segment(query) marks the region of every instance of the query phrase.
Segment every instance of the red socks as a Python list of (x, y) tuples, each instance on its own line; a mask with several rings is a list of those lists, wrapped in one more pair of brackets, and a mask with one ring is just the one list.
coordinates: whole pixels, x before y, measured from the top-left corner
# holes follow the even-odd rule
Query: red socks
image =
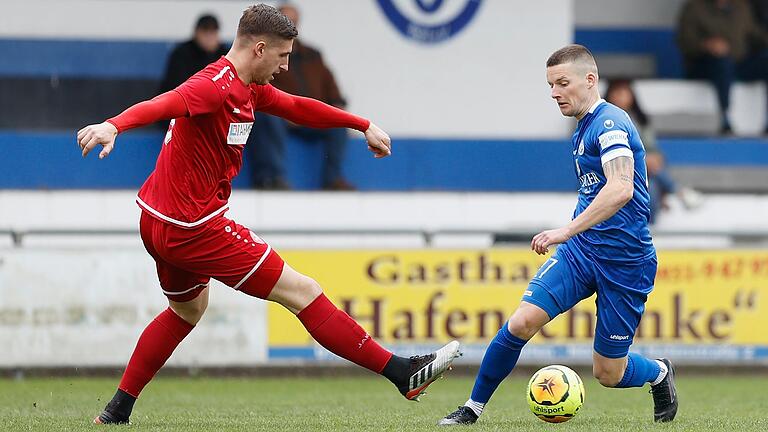
[(172, 309), (168, 308), (154, 319), (145, 329), (141, 335), (130, 359), (118, 388), (137, 398), (144, 387), (164, 364), (178, 345), (191, 331), (195, 327), (179, 317)]
[(325, 348), (337, 355), (379, 374), (393, 355), (383, 348), (358, 324), (346, 313), (335, 306), (323, 293), (314, 300), (296, 315), (313, 338)]
[[(327, 349), (337, 355), (374, 372), (381, 373), (393, 354), (383, 348), (359, 325), (347, 314), (332, 304), (325, 295), (323, 293), (296, 315), (314, 339)], [(131, 395), (137, 397), (146, 385), (164, 364), (178, 345), (191, 331), (194, 327), (168, 308), (156, 317), (145, 329), (138, 341), (118, 388)]]

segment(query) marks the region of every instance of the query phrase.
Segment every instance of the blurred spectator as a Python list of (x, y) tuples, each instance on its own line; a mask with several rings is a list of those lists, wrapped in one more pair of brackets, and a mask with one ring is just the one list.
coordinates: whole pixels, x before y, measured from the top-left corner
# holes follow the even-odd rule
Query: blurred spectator
[(176, 46), (170, 54), (165, 73), (160, 88), (160, 93), (172, 90), (209, 64), (217, 60), (228, 52), (228, 47), (221, 42), (219, 34), (219, 24), (217, 18), (212, 15), (201, 15), (195, 26), (193, 38)]
[(754, 18), (756, 22), (762, 29), (764, 31), (768, 30), (768, 0), (751, 0), (751, 4)]
[(656, 134), (648, 117), (639, 105), (631, 85), (631, 81), (624, 79), (616, 79), (609, 82), (606, 92), (606, 100), (627, 112), (632, 119), (637, 128), (646, 151), (646, 162), (648, 174), (651, 209), (651, 223), (655, 223), (658, 218), (658, 212), (669, 207), (667, 203), (667, 197), (673, 194), (678, 197), (686, 209), (692, 209), (698, 207), (701, 203), (702, 198), (700, 193), (690, 188), (678, 188), (675, 181), (667, 170), (664, 156), (657, 147)]
[[(721, 131), (728, 134), (732, 131), (727, 112), (730, 105), (730, 91), (732, 83), (736, 80), (751, 81), (768, 81), (768, 33), (755, 22), (750, 5), (744, 0), (688, 0), (684, 5), (679, 18), (678, 41), (683, 54), (688, 78), (709, 80), (715, 87), (721, 112)], [(758, 53), (749, 52), (756, 42), (761, 48)]]
[[(353, 186), (345, 180), (342, 174), (342, 161), (347, 141), (347, 129), (312, 129), (291, 124), (280, 118), (261, 113), (256, 113), (254, 125), (246, 146), (251, 160), (253, 184), (255, 188), (282, 190), (291, 188), (285, 177), (285, 143), (289, 136), (295, 137), (305, 143), (320, 143), (323, 147), (322, 187), (326, 190), (354, 190)], [(314, 98), (343, 109), (347, 103), (340, 93), (333, 75), (324, 62), (319, 51), (305, 44), (299, 39), (295, 39), (289, 62), (289, 70), (276, 75), (271, 84), (288, 93)], [(283, 5), (278, 9), (298, 26), (299, 22), (299, 13), (296, 7), (291, 5)]]

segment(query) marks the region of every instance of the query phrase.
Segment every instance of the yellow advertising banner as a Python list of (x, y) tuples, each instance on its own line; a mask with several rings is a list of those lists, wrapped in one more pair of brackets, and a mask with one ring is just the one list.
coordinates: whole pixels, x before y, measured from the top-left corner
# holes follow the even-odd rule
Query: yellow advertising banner
[[(547, 259), (525, 249), (441, 250), (288, 251), (282, 254), (291, 267), (318, 280), (331, 300), (357, 320), (375, 338), (385, 345), (436, 345), (456, 338), (468, 346), (484, 347), (517, 306), (528, 283)], [(646, 305), (646, 311), (634, 341), (641, 347), (671, 347), (691, 357), (710, 356), (736, 361), (768, 359), (768, 306), (764, 301), (768, 296), (768, 250), (738, 251), (659, 251), (659, 265), (655, 288)], [(535, 354), (537, 345), (549, 349), (543, 356), (569, 358), (589, 356), (595, 322), (594, 296), (552, 321), (528, 344)], [(313, 358), (315, 344), (294, 316), (273, 303), (268, 312), (270, 358), (304, 357)]]

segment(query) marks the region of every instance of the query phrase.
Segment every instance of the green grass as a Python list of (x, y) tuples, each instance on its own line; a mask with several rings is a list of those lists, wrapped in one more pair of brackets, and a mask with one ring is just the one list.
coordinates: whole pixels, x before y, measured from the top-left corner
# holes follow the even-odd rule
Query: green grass
[[(135, 408), (130, 427), (107, 427), (108, 430), (147, 431), (301, 431), (310, 430), (401, 431), (440, 430), (435, 425), (436, 421), (467, 399), (472, 383), (471, 377), (450, 377), (434, 384), (421, 403), (406, 402), (384, 378), (372, 377), (312, 379), (295, 378), (263, 379), (159, 378), (147, 388)], [(652, 420), (652, 400), (646, 389), (604, 389), (588, 378), (585, 406), (576, 418), (565, 424), (551, 425), (538, 420), (529, 411), (523, 396), (526, 379), (519, 377), (509, 378), (500, 388), (478, 424), (465, 430), (480, 431), (498, 430), (636, 431), (763, 431), (768, 430), (768, 388), (765, 377), (681, 376), (678, 381), (681, 404), (677, 420), (669, 424), (654, 424)], [(113, 393), (117, 379), (56, 378), (51, 379), (0, 380), (0, 431), (92, 431), (103, 428), (89, 424)]]

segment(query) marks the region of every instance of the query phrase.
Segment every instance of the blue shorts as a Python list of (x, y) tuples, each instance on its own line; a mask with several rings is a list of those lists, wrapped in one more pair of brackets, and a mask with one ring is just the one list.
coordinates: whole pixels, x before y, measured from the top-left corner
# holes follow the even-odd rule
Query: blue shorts
[(570, 309), (582, 300), (589, 297), (596, 292), (597, 321), (595, 331), (594, 350), (601, 355), (610, 358), (621, 358), (627, 355), (644, 310), (648, 294), (652, 291), (657, 267), (657, 257), (638, 263), (616, 264), (603, 261), (598, 262), (586, 256), (580, 248), (568, 243), (559, 245), (554, 255), (543, 264), (531, 281), (522, 300), (540, 307), (553, 319), (558, 315)]

